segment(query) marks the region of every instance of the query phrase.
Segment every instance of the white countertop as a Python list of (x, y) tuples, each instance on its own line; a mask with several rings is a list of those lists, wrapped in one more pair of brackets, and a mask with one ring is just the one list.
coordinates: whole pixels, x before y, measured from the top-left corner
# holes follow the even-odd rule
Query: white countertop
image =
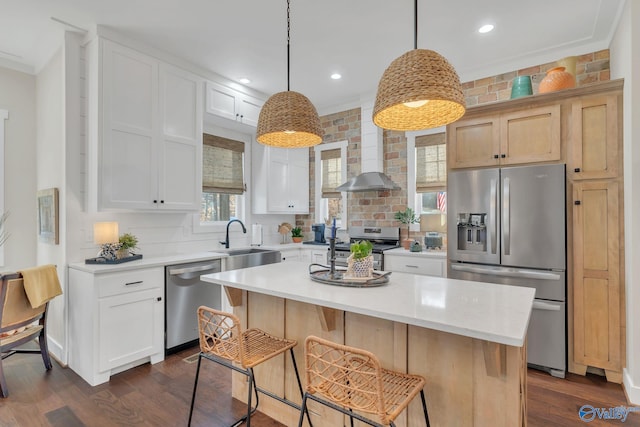
[(288, 262), (204, 275), (201, 280), (245, 290), (380, 318), (503, 344), (521, 347), (525, 340), (535, 292), (533, 288), (507, 286), (394, 272), (389, 277), (389, 283), (379, 287), (361, 288), (335, 286), (312, 281), (309, 277), (307, 262)]
[(389, 255), (394, 256), (410, 256), (415, 257), (436, 258), (440, 259), (442, 258), (446, 258), (447, 254), (447, 250), (424, 250), (424, 249), (420, 252), (412, 252), (401, 247), (384, 251), (385, 256)]
[(69, 268), (91, 273), (95, 274), (108, 273), (160, 266), (194, 262), (223, 258), (229, 256), (223, 252), (200, 252), (198, 253), (178, 254), (156, 257), (143, 258), (139, 260), (131, 261), (118, 264), (95, 264), (75, 263), (69, 264)]

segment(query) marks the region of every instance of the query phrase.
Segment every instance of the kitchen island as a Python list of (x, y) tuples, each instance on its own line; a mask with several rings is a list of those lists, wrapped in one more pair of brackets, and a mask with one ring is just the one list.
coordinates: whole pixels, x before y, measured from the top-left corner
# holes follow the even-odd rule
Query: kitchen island
[[(308, 263), (293, 262), (285, 264), (274, 264), (201, 276), (202, 280), (223, 285), (230, 302), (245, 328), (258, 327), (272, 334), (298, 340), (295, 352), (301, 374), (304, 369), (303, 343), (307, 335), (316, 335), (337, 342), (366, 349), (376, 354), (386, 368), (423, 375), (427, 379), (426, 396), (432, 426), (526, 426), (526, 336), (534, 295), (533, 289), (423, 276), (404, 273), (392, 273), (386, 285), (369, 288), (340, 287), (316, 282), (309, 278)], [(290, 359), (281, 356), (256, 368), (257, 383), (263, 387), (296, 402), (301, 402)], [(260, 410), (286, 425), (296, 425), (297, 411), (265, 396), (261, 401)], [(311, 410), (315, 427), (342, 425), (341, 414), (315, 405)], [(420, 426), (424, 424), (420, 404), (416, 400), (398, 420), (397, 425)], [(246, 394), (244, 378), (234, 373), (233, 396), (244, 401)]]

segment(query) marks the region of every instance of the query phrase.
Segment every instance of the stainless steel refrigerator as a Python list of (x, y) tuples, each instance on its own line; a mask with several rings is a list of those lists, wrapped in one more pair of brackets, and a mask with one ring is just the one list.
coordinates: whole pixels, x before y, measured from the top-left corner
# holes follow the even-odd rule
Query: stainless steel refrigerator
[(527, 355), (530, 366), (548, 370), (553, 376), (564, 377), (566, 370), (566, 213), (565, 164), (555, 164), (449, 172), (448, 178), (448, 277), (452, 278), (518, 286), (535, 287), (536, 293), (527, 338)]

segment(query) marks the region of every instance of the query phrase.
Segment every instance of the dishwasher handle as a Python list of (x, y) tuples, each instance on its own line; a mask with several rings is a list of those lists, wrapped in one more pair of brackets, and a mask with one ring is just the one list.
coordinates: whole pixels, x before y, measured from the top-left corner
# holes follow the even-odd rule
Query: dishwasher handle
[(204, 273), (202, 272), (211, 273), (220, 272), (221, 270), (219, 261), (215, 263), (199, 265), (184, 267), (179, 266), (171, 267), (166, 268), (170, 276), (176, 276), (183, 279), (190, 279), (194, 277), (201, 275), (193, 273)]

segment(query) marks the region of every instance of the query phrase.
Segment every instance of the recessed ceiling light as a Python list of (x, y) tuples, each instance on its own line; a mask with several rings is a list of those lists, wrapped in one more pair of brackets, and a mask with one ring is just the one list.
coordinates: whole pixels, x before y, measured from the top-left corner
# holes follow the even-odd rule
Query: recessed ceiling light
[(251, 83), (251, 80), (247, 78), (241, 78), (240, 77), (239, 82), (243, 84), (247, 84)]
[(494, 25), (490, 24), (487, 24), (482, 26), (478, 29), (479, 34), (480, 33), (487, 33), (493, 30), (494, 29)]
[(335, 73), (331, 74), (331, 79), (337, 80), (342, 78), (341, 74), (338, 73)]

